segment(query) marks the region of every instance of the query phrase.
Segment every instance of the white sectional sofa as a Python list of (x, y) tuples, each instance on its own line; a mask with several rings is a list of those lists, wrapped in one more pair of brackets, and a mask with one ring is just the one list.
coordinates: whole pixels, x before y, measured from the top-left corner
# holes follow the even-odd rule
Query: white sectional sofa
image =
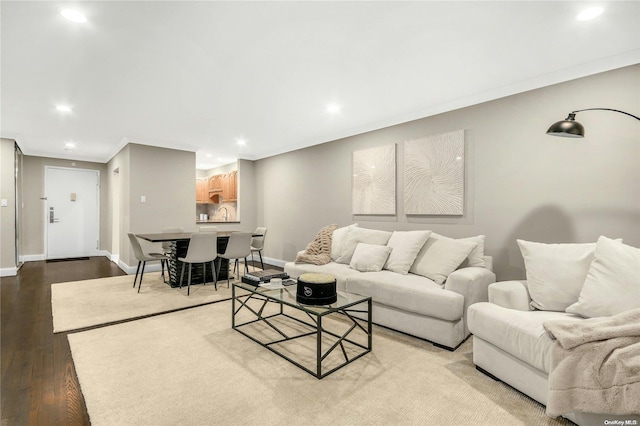
[(390, 232), (366, 229), (353, 225), (334, 230), (331, 251), (331, 262), (323, 265), (290, 262), (285, 265), (285, 270), (292, 278), (308, 272), (328, 273), (336, 277), (338, 289), (373, 297), (373, 323), (422, 338), (449, 349), (454, 349), (462, 343), (469, 334), (466, 322), (466, 311), (471, 304), (488, 300), (487, 287), (497, 279), (492, 271), (492, 258), (484, 255), (484, 236), (456, 240), (425, 231)]
[[(640, 286), (637, 281), (640, 274), (640, 250), (625, 246), (620, 242), (600, 237), (597, 244), (544, 244), (519, 241), (527, 272), (527, 280), (498, 282), (490, 285), (488, 291), (489, 302), (476, 303), (468, 308), (468, 325), (473, 337), (473, 361), (479, 369), (519, 390), (544, 405), (548, 405), (550, 374), (552, 370), (552, 354), (555, 344), (544, 326), (545, 322), (555, 320), (582, 321), (586, 318), (608, 318), (620, 312), (627, 312), (640, 306)], [(640, 424), (640, 413), (621, 415), (591, 413), (580, 410), (561, 414), (582, 426), (589, 425)], [(640, 408), (640, 401), (635, 402)]]

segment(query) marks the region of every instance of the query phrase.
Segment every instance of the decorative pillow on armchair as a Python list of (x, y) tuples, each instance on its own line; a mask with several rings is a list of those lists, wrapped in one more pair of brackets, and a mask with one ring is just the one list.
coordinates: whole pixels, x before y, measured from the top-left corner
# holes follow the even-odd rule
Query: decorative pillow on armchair
[(576, 244), (572, 243), (562, 244), (550, 244), (517, 240), (524, 260), (526, 272), (527, 284), (532, 301), (530, 306), (540, 310), (564, 312), (566, 308), (576, 302), (583, 286), (591, 263), (594, 258), (595, 243)]
[(640, 308), (640, 249), (624, 244), (618, 240), (613, 240), (601, 235), (596, 243), (594, 258), (589, 267), (587, 276), (577, 302), (568, 307), (565, 311), (587, 317), (594, 317), (611, 316), (630, 309)]

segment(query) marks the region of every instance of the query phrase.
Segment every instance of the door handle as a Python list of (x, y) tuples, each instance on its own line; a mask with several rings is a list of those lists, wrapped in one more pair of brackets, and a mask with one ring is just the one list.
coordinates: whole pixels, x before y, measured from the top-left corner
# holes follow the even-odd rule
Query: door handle
[(49, 214), (49, 223), (56, 223), (60, 222), (60, 219), (54, 217), (54, 208), (52, 207), (50, 207)]

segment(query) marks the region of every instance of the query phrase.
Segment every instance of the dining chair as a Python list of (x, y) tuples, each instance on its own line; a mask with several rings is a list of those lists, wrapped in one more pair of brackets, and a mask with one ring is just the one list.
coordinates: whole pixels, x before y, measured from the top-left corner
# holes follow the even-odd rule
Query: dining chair
[(217, 226), (214, 226), (207, 225), (203, 226), (200, 226), (199, 229), (200, 232), (217, 232), (218, 229)]
[[(146, 262), (151, 261), (161, 261), (161, 265), (162, 264), (169, 261), (169, 257), (165, 255), (157, 253), (145, 253), (142, 249), (141, 245), (137, 237), (131, 233), (127, 233), (134, 252), (134, 255), (138, 261), (138, 267), (137, 265), (136, 275), (134, 279), (133, 288), (135, 288), (138, 277), (138, 273), (140, 272), (140, 279), (138, 286), (138, 294), (140, 291), (141, 285), (146, 264)], [(140, 271), (140, 267), (142, 264), (142, 270)], [(164, 280), (164, 274), (163, 277)]]
[(213, 232), (207, 232), (205, 233), (196, 233), (191, 236), (186, 256), (177, 259), (183, 262), (179, 284), (181, 289), (183, 281), (185, 265), (189, 263), (188, 282), (188, 295), (190, 295), (190, 290), (192, 271), (192, 263), (203, 263), (203, 284), (206, 285), (206, 264), (211, 262), (212, 271), (215, 289), (217, 292), (217, 278), (218, 274), (214, 262), (217, 257), (217, 233)]
[[(239, 265), (239, 259), (244, 258), (245, 273), (248, 273), (248, 265), (247, 258), (251, 253), (251, 243), (252, 233), (244, 232), (234, 232), (230, 234), (227, 246), (224, 253), (218, 253), (218, 257), (229, 260), (235, 260), (235, 266)], [(229, 272), (227, 275), (228, 286), (230, 286)], [(222, 262), (221, 261), (218, 266), (219, 269)]]
[(267, 227), (257, 227), (254, 234), (260, 236), (253, 236), (251, 242), (251, 257), (252, 263), (255, 271), (254, 252), (258, 252), (260, 260), (262, 270), (264, 270), (264, 265), (262, 257), (261, 252), (264, 246), (264, 242), (267, 231)]

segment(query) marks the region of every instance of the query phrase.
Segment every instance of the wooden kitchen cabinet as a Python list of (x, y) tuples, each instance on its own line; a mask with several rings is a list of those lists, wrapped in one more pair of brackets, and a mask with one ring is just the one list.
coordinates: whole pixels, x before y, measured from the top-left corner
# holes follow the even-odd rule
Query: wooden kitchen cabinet
[(228, 173), (215, 175), (205, 178), (196, 178), (196, 204), (219, 204), (222, 202), (233, 202), (237, 201), (237, 171), (233, 171)]
[(231, 171), (233, 172), (226, 173), (223, 177), (223, 200), (226, 202), (233, 202), (237, 201), (237, 171)]
[(209, 184), (208, 188), (209, 192), (222, 192), (223, 190), (222, 175), (214, 175), (209, 178)]
[(228, 174), (229, 190), (228, 194), (229, 198), (229, 201), (237, 201), (238, 196), (237, 179), (237, 171), (233, 171)]
[(210, 203), (216, 203), (216, 204), (220, 203), (220, 196), (223, 196), (223, 175), (214, 175), (209, 178), (208, 191), (208, 199)]
[(208, 178), (196, 178), (196, 204), (210, 203), (208, 195)]

